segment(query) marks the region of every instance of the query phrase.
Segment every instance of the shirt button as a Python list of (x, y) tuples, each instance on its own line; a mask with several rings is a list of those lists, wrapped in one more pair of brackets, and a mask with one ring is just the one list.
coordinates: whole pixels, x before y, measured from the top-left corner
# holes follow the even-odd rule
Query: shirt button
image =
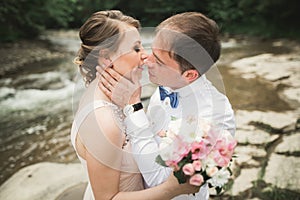
[(164, 103), (165, 106), (169, 106), (170, 104), (170, 99), (169, 98), (165, 98)]

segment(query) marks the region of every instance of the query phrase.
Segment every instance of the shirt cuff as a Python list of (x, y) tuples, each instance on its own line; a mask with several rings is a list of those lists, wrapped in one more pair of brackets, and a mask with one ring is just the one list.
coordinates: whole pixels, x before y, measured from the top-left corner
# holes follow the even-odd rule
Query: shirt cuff
[[(135, 112), (127, 116), (124, 120), (124, 121), (126, 128), (127, 135), (131, 137), (149, 137), (149, 135), (147, 136), (142, 134), (143, 130), (147, 129), (149, 126), (149, 122), (144, 110), (142, 109), (140, 110)], [(151, 136), (152, 138), (152, 135)]]

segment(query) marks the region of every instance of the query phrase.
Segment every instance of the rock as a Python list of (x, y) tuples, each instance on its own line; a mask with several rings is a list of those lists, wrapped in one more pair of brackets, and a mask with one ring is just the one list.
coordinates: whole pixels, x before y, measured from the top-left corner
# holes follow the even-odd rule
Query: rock
[(241, 154), (242, 155), (248, 155), (254, 158), (262, 158), (266, 157), (267, 154), (265, 150), (263, 149), (258, 148), (254, 146), (248, 145), (246, 146), (237, 146), (235, 149), (235, 155), (236, 153), (239, 158)]
[[(252, 157), (246, 154), (238, 154), (236, 159), (235, 157), (234, 159), (234, 163), (236, 163), (236, 165), (243, 167), (247, 166), (248, 167), (259, 167), (260, 165), (260, 163), (252, 158)], [(233, 169), (234, 171), (238, 170), (234, 168), (237, 168), (234, 164)]]
[(274, 151), (277, 153), (282, 154), (299, 154), (300, 152), (300, 132), (287, 136), (285, 136), (284, 135), (283, 140), (278, 146), (277, 145)]
[(1, 63), (3, 67), (0, 68), (0, 76), (4, 77), (6, 73), (14, 72), (19, 69), (25, 66), (30, 66), (30, 64), (43, 60), (53, 60), (62, 58), (65, 56), (61, 52), (50, 48), (51, 45), (47, 42), (39, 40), (35, 40), (35, 42), (29, 41), (20, 41), (16, 42), (18, 44), (17, 45), (14, 49), (10, 46), (6, 47), (8, 46), (2, 45), (0, 48), (0, 55), (8, 55), (6, 56), (2, 56), (2, 61)]
[(240, 174), (235, 180), (232, 186), (232, 187), (227, 193), (232, 196), (236, 196), (245, 191), (253, 187), (253, 182), (257, 180), (258, 178), (258, 174), (260, 170), (260, 168), (251, 168), (249, 169), (242, 169)]
[(236, 113), (236, 119), (237, 127), (250, 127), (247, 125), (252, 124), (258, 124), (265, 125), (269, 126), (276, 131), (282, 131), (284, 128), (294, 124), (295, 125), (296, 125), (297, 119), (296, 115), (293, 111), (287, 112), (280, 112), (282, 113), (270, 111), (269, 112), (253, 111), (237, 110)]
[(13, 199), (24, 200), (53, 200), (57, 198), (62, 192), (71, 187), (87, 181), (84, 171), (80, 163), (70, 164), (64, 164), (44, 162), (40, 163), (26, 167), (20, 170), (9, 179), (5, 183), (1, 185), (0, 190), (0, 200), (9, 200)]
[(66, 190), (55, 199), (56, 200), (83, 200), (84, 194), (86, 187), (87, 184), (85, 183), (81, 183), (77, 185), (69, 188)]
[(266, 167), (264, 179), (266, 183), (272, 184), (272, 185), (282, 189), (285, 189), (299, 193), (300, 183), (300, 161), (299, 157), (289, 156), (280, 155), (273, 153), (270, 158), (267, 167)]
[(245, 167), (258, 167), (262, 165), (256, 160), (253, 158), (264, 158), (266, 155), (267, 154), (265, 150), (260, 149), (254, 146), (249, 146), (237, 146), (234, 154), (238, 157), (234, 158), (234, 163), (239, 166), (244, 168)]
[[(298, 106), (300, 105), (300, 86), (299, 88), (295, 88), (291, 87), (292, 88), (288, 88), (283, 91), (283, 95), (291, 101), (291, 100), (296, 101)], [(293, 104), (293, 102), (290, 103)], [(295, 102), (294, 104), (296, 104)]]
[(274, 141), (279, 138), (279, 135), (272, 135), (262, 130), (257, 129), (253, 130), (237, 130), (235, 136), (238, 142), (238, 144), (245, 144), (258, 145), (262, 145), (270, 143)]
[(295, 75), (294, 71), (298, 71), (297, 70), (300, 64), (299, 60), (295, 59), (296, 55), (281, 55), (265, 54), (261, 54), (256, 56), (245, 58), (235, 61), (231, 64), (231, 68), (238, 69), (238, 71), (248, 75), (251, 74), (256, 74), (261, 77), (272, 82), (277, 81), (288, 78)]
[(298, 109), (300, 105), (300, 73), (299, 68), (300, 62), (299, 45), (296, 44), (292, 46), (294, 48), (293, 53), (276, 55), (270, 54), (262, 54), (255, 56), (243, 58), (235, 61), (230, 64), (233, 73), (238, 73), (242, 78), (248, 79), (258, 77), (262, 78), (263, 80), (271, 83), (285, 101), (289, 103), (292, 108)]

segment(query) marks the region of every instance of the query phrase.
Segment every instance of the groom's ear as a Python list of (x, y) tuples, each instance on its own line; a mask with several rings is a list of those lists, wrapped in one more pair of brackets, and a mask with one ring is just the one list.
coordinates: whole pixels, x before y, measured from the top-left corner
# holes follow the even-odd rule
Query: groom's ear
[(183, 72), (182, 76), (184, 77), (186, 81), (190, 83), (197, 79), (200, 75), (198, 71), (194, 69), (189, 69), (191, 70), (185, 70), (187, 71)]

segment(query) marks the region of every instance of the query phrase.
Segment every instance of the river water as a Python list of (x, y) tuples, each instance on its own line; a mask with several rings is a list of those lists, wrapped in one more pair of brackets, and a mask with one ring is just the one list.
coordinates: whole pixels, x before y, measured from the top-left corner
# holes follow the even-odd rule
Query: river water
[[(73, 119), (73, 104), (75, 108), (81, 91), (84, 89), (82, 82), (72, 61), (80, 43), (76, 37), (68, 37), (68, 35), (54, 35), (47, 38), (56, 45), (61, 45), (67, 50), (65, 57), (47, 61), (37, 62), (23, 67), (24, 70), (18, 72), (1, 78), (0, 83), (0, 154), (1, 170), (0, 181), (1, 184), (21, 168), (41, 161), (62, 162), (77, 162), (77, 158), (71, 145), (69, 136), (71, 124)], [(257, 110), (268, 111), (266, 110), (280, 111), (291, 109), (287, 103), (279, 98), (274, 88), (258, 79), (243, 79), (238, 75), (231, 74), (226, 64), (235, 59), (267, 52), (272, 53), (280, 53), (287, 52), (288, 49), (272, 47), (269, 42), (263, 43), (253, 43), (242, 44), (230, 42), (223, 42), (222, 65), (218, 65), (218, 69), (220, 73), (224, 83), (226, 93), (235, 109)], [(152, 37), (148, 35), (143, 35), (144, 46), (149, 47)], [(143, 79), (146, 79), (146, 72)]]

